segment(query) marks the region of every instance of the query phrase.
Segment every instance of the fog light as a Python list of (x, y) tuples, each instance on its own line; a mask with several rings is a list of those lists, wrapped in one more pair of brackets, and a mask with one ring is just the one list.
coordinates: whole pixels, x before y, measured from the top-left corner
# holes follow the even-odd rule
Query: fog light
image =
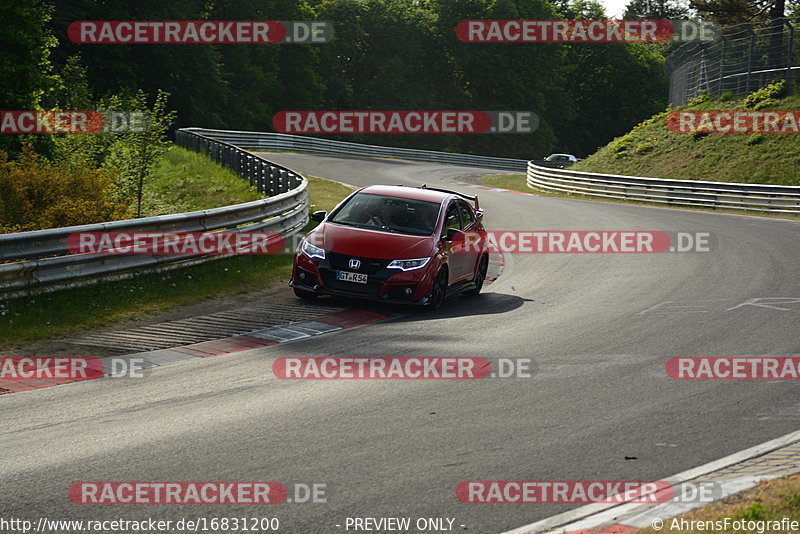
[(405, 294), (407, 295), (411, 295), (413, 292), (412, 288), (408, 287), (406, 288), (405, 289)]
[(304, 272), (302, 272), (299, 274), (299, 278), (302, 280), (305, 280), (306, 276)]

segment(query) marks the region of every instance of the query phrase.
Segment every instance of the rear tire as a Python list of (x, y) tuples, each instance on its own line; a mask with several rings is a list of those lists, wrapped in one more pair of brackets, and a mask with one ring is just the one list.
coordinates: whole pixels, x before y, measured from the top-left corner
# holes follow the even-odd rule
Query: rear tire
[(314, 293), (300, 289), (295, 287), (293, 289), (296, 296), (304, 300), (315, 300), (318, 295)]
[(488, 269), (488, 258), (485, 254), (480, 260), (478, 269), (476, 273), (474, 281), (475, 287), (471, 289), (464, 292), (467, 295), (478, 295), (480, 292), (484, 283)]

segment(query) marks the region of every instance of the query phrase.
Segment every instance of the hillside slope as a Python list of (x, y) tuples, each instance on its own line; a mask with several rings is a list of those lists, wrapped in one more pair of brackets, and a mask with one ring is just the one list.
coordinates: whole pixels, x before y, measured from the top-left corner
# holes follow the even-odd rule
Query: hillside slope
[[(694, 134), (674, 133), (667, 128), (668, 110), (644, 121), (627, 134), (614, 140), (583, 161), (571, 166), (572, 170), (659, 178), (795, 185), (800, 185), (800, 135), (788, 133), (736, 134)], [(733, 99), (726, 95), (714, 100), (701, 97), (689, 104), (675, 109), (704, 111), (717, 110), (800, 110), (800, 95), (784, 97), (784, 87), (782, 81), (755, 92), (744, 99)]]

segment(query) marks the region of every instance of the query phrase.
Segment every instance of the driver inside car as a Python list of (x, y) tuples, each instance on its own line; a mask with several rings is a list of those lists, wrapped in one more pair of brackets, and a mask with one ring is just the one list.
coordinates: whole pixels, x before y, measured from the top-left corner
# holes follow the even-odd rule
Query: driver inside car
[(375, 198), (370, 200), (364, 211), (366, 215), (366, 219), (365, 224), (377, 226), (390, 226), (392, 223), (392, 207), (386, 202), (379, 198)]

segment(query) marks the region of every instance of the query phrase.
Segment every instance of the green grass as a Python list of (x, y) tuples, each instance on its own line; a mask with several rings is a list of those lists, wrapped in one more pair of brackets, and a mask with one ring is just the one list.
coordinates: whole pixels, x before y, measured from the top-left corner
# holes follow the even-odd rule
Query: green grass
[[(88, 286), (0, 301), (0, 348), (7, 348), (31, 341), (68, 336), (84, 331), (109, 326), (122, 321), (143, 319), (156, 314), (210, 299), (243, 294), (268, 287), (277, 281), (290, 275), (293, 258), (292, 254), (242, 256), (218, 260), (182, 269), (141, 275), (129, 280), (106, 282)], [(309, 201), (311, 210), (329, 210), (353, 190), (346, 186), (309, 176)], [(210, 168), (218, 166), (205, 159), (205, 165)], [(168, 169), (167, 175), (173, 175), (174, 169)], [(235, 203), (229, 195), (226, 202)]]
[(330, 211), (342, 200), (348, 195), (353, 192), (353, 189), (339, 183), (307, 175), (306, 176), (309, 180), (309, 211)]
[(286, 254), (245, 256), (215, 261), (171, 271), (141, 275), (129, 280), (108, 282), (18, 298), (0, 302), (0, 349), (26, 342), (75, 334), (82, 331), (108, 326), (120, 321), (146, 318), (155, 314), (216, 297), (239, 294), (265, 287), (277, 280), (290, 274), (293, 256)]
[(175, 146), (171, 146), (156, 165), (151, 176), (146, 183), (143, 198), (143, 216), (150, 216), (201, 210), (257, 200), (262, 197), (255, 188), (232, 171), (221, 166), (212, 164), (206, 156)]
[(527, 186), (526, 178), (526, 174), (496, 174), (482, 177), (480, 181), (484, 184), (488, 186), (511, 190), (534, 193), (533, 189)]
[[(617, 138), (586, 159), (571, 166), (569, 170), (660, 178), (788, 185), (800, 185), (800, 134), (720, 134), (696, 135), (670, 132), (666, 125), (667, 111), (645, 121), (624, 136)], [(768, 98), (763, 90), (750, 95), (749, 100), (724, 98), (696, 102), (676, 109), (681, 110), (800, 110), (800, 95), (783, 98)]]

